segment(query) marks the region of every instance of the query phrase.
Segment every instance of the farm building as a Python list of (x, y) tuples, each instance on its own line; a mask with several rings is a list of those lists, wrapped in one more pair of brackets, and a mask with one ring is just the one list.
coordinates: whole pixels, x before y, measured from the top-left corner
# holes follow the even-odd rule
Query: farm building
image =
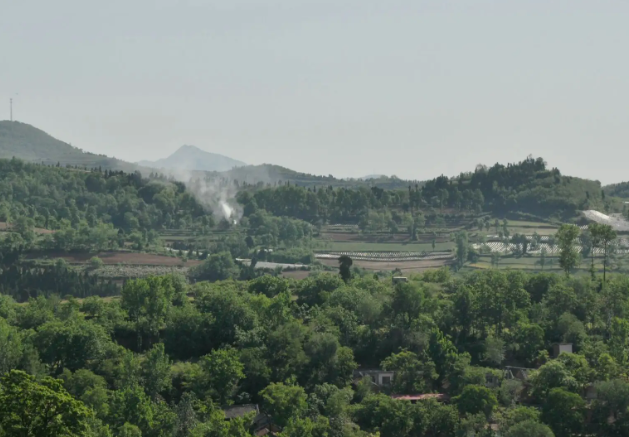
[(373, 369), (369, 370), (356, 370), (354, 373), (354, 381), (359, 380), (367, 376), (371, 379), (374, 384), (381, 387), (391, 385), (395, 372), (391, 371), (388, 371)]

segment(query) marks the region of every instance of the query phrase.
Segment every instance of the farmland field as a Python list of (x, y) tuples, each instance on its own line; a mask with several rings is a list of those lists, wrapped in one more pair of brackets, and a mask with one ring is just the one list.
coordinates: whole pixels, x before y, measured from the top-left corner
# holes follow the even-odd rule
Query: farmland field
[[(445, 260), (424, 260), (402, 261), (387, 262), (377, 261), (353, 260), (353, 265), (367, 270), (376, 271), (394, 270), (398, 269), (405, 273), (420, 272), (430, 269), (440, 268), (451, 263), (451, 260)], [(326, 260), (318, 260), (323, 264), (332, 267), (338, 267), (338, 261), (333, 259), (328, 259)]]
[(334, 251), (343, 251), (372, 252), (384, 251), (417, 252), (430, 252), (434, 250), (440, 251), (452, 250), (454, 247), (454, 243), (448, 242), (436, 243), (435, 247), (433, 250), (431, 243), (383, 243), (361, 242), (344, 242), (335, 241), (331, 242), (326, 242), (323, 249), (317, 252)]
[(33, 253), (28, 256), (28, 259), (54, 259), (61, 258), (70, 263), (85, 263), (95, 256), (99, 257), (106, 265), (120, 264), (137, 265), (172, 266), (185, 266), (189, 267), (202, 263), (198, 260), (190, 260), (185, 263), (179, 258), (161, 255), (133, 252), (109, 251), (110, 252), (90, 253), (69, 253), (61, 252)]

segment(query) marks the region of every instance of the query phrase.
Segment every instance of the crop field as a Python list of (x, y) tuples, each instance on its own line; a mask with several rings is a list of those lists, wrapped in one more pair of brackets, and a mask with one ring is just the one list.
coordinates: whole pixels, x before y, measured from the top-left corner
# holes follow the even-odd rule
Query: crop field
[[(426, 252), (433, 251), (432, 244), (430, 243), (418, 243), (414, 242), (410, 243), (384, 243), (362, 242), (328, 242), (324, 243), (324, 249), (320, 252), (331, 251), (373, 252), (383, 251), (390, 252), (398, 251), (401, 252)], [(434, 250), (439, 251), (453, 250), (455, 243), (449, 242), (437, 242)]]
[[(492, 252), (505, 253), (512, 253), (516, 248), (516, 244), (511, 243), (505, 244), (501, 242), (491, 241), (483, 245), (479, 244), (473, 244), (473, 248), (480, 249), (484, 246), (488, 247)], [(551, 245), (547, 243), (541, 243), (536, 247), (528, 248), (527, 252), (533, 254), (541, 254), (542, 249), (546, 250), (547, 254), (559, 254), (559, 249), (557, 245)], [(629, 239), (623, 238), (619, 238), (618, 241), (619, 246), (617, 247), (616, 252), (622, 254), (629, 253)], [(593, 253), (598, 256), (602, 256), (605, 251), (601, 248), (593, 248)], [(576, 245), (575, 247), (578, 252), (581, 252), (582, 248), (580, 245)], [(541, 241), (549, 241), (543, 239)]]
[(100, 268), (89, 272), (101, 278), (114, 280), (118, 279), (141, 278), (152, 276), (159, 276), (177, 273), (178, 274), (186, 275), (190, 267), (188, 266), (184, 267), (178, 266), (171, 267), (163, 266), (137, 265), (106, 265)]
[(353, 260), (378, 261), (385, 261), (389, 262), (404, 261), (426, 260), (449, 259), (453, 257), (453, 253), (448, 251), (436, 252), (402, 252), (398, 251), (390, 252), (356, 252), (334, 251), (316, 254), (315, 257), (318, 259), (332, 259), (336, 260), (341, 256), (350, 256)]
[(541, 222), (528, 221), (512, 220), (508, 220), (507, 225), (508, 228), (514, 227), (519, 228), (550, 228), (555, 229), (559, 227), (552, 224)]
[(29, 255), (28, 259), (54, 259), (61, 258), (70, 263), (74, 263), (78, 264), (87, 263), (92, 257), (97, 256), (107, 265), (113, 265), (120, 264), (149, 266), (188, 267), (200, 264), (200, 260), (190, 260), (185, 263), (179, 258), (167, 256), (135, 252), (109, 251), (110, 252), (90, 253), (79, 253), (49, 252), (41, 254), (34, 253)]
[[(453, 261), (450, 259), (399, 261), (372, 261), (356, 259), (357, 260), (353, 260), (353, 265), (371, 271), (391, 271), (397, 269), (405, 273), (422, 272), (426, 270), (439, 268), (449, 264)], [(338, 268), (338, 261), (335, 259), (321, 259), (320, 262), (325, 265)]]

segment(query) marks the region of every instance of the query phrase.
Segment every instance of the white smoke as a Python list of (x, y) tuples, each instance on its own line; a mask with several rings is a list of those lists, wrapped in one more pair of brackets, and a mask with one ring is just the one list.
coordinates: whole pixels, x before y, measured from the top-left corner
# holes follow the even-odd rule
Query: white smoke
[(206, 208), (212, 211), (213, 215), (219, 219), (223, 218), (234, 224), (238, 223), (242, 217), (243, 213), (241, 206), (236, 201), (237, 188), (232, 181), (216, 177), (212, 177), (208, 174), (204, 172), (179, 169), (170, 169), (166, 173), (174, 179), (185, 184), (189, 192)]

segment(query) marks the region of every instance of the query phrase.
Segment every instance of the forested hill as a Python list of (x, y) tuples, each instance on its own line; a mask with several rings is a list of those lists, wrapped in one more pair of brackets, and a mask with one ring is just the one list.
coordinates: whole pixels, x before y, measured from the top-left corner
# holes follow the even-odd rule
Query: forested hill
[(87, 152), (56, 139), (45, 132), (30, 125), (15, 121), (0, 121), (0, 158), (10, 159), (14, 157), (30, 162), (42, 163), (55, 165), (56, 164), (91, 168), (98, 167), (113, 170), (133, 171), (138, 167), (133, 164), (103, 155), (99, 155)]
[(546, 218), (566, 219), (575, 217), (579, 210), (592, 209), (610, 210), (616, 207), (618, 202), (611, 198), (603, 198), (600, 182), (561, 175), (558, 169), (547, 169), (543, 160), (530, 158), (519, 163), (506, 165), (497, 164), (490, 168), (478, 167), (475, 171), (452, 178), (442, 176), (421, 184), (406, 184), (404, 189), (384, 190), (377, 182), (371, 187), (359, 187), (354, 189), (323, 187), (303, 187), (287, 184), (241, 193), (239, 199), (247, 210), (264, 209), (277, 215), (286, 215), (314, 222), (318, 220), (347, 223), (358, 223), (369, 210), (383, 211), (389, 210), (407, 213), (414, 213), (439, 210), (453, 212), (492, 212), (499, 215), (518, 212)]
[(492, 167), (478, 166), (474, 172), (464, 173), (454, 178), (439, 177), (426, 183), (421, 191), (424, 200), (432, 199), (433, 203), (443, 203), (454, 207), (465, 202), (465, 198), (482, 197), (485, 208), (499, 214), (516, 211), (548, 217), (553, 216), (558, 218), (572, 216), (579, 210), (605, 208), (605, 203), (600, 182), (562, 175), (558, 168), (549, 169), (543, 159), (528, 157), (527, 159), (515, 164), (496, 164)]
[[(247, 165), (229, 158), (205, 152), (190, 146), (184, 146), (169, 158), (155, 162), (141, 161), (138, 165), (102, 155), (86, 152), (60, 140), (33, 126), (15, 121), (0, 121), (0, 159), (10, 159), (14, 157), (28, 162), (43, 163), (49, 165), (75, 166), (82, 168), (97, 168), (130, 172), (143, 168), (148, 172), (148, 168), (182, 168), (205, 171), (216, 171), (213, 176), (253, 184), (257, 183), (274, 184), (281, 182), (304, 186), (320, 186), (351, 187), (376, 185), (386, 189), (404, 188), (410, 182), (394, 177), (382, 177), (366, 181), (361, 179), (341, 179), (331, 176), (319, 176), (297, 172), (280, 166), (270, 164), (256, 165)], [(238, 166), (238, 167), (226, 171), (222, 169)]]
[(179, 223), (188, 223), (208, 213), (182, 183), (167, 181), (162, 177), (144, 178), (138, 173), (126, 173), (108, 170), (83, 171), (26, 163), (18, 159), (0, 160), (0, 221), (15, 223), (22, 216), (34, 221), (35, 226), (48, 229), (59, 229), (72, 226), (77, 228), (84, 224), (87, 229), (97, 228), (100, 222), (128, 232), (174, 227)]
[(629, 182), (622, 182), (617, 184), (608, 185), (604, 187), (605, 194), (609, 196), (613, 196), (626, 199), (629, 198)]
[(154, 161), (140, 161), (138, 164), (145, 167), (161, 169), (182, 169), (200, 171), (227, 171), (233, 168), (246, 165), (245, 163), (220, 154), (212, 153), (206, 151), (190, 145), (184, 145), (168, 157)]
[(330, 175), (326, 176), (301, 173), (281, 166), (269, 164), (263, 164), (261, 165), (252, 165), (235, 168), (219, 174), (223, 177), (250, 184), (262, 183), (269, 184), (287, 183), (304, 187), (366, 187), (377, 186), (384, 189), (394, 189), (405, 188), (410, 184), (414, 185), (418, 181), (408, 181), (395, 177), (379, 176), (376, 178), (367, 179), (363, 178), (355, 179), (340, 179)]

